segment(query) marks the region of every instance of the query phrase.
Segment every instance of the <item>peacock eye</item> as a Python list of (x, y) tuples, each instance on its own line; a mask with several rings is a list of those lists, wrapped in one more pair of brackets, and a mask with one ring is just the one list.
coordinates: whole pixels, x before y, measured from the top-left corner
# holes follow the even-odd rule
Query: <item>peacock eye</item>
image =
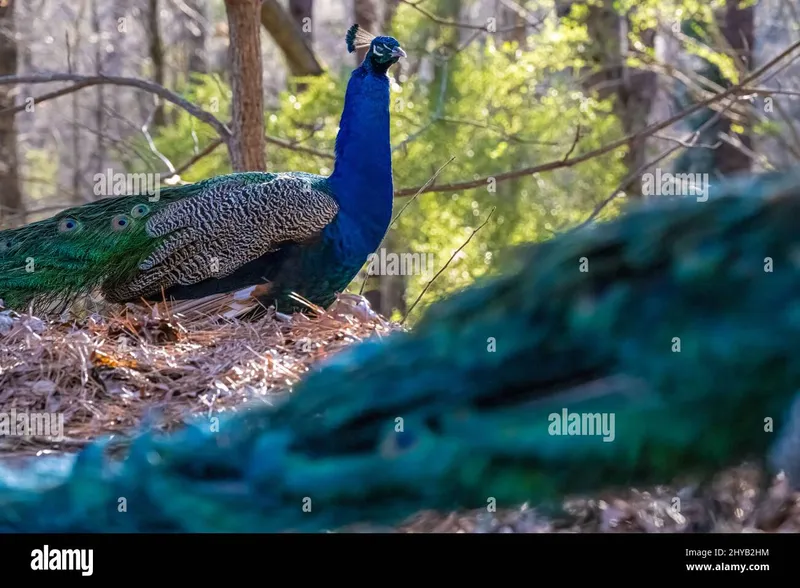
[(380, 447), (381, 453), (384, 457), (389, 458), (402, 454), (409, 450), (414, 448), (419, 440), (417, 436), (407, 431), (403, 431), (397, 432), (392, 429), (383, 440)]
[(141, 204), (134, 207), (131, 211), (131, 215), (135, 218), (141, 218), (149, 213), (150, 209), (147, 205)]
[(130, 223), (130, 219), (125, 215), (116, 215), (112, 220), (112, 228), (117, 231), (123, 230), (127, 228)]
[(65, 218), (60, 221), (58, 228), (60, 232), (71, 232), (78, 228), (79, 224), (77, 220), (72, 218)]

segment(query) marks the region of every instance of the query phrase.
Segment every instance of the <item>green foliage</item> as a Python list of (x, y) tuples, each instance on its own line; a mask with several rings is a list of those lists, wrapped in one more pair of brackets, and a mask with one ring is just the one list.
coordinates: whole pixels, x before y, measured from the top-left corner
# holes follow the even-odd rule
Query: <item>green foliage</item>
[[(797, 173), (750, 177), (718, 188), (702, 206), (690, 198), (663, 201), (598, 227), (562, 235), (537, 248), (521, 247), (516, 268), (436, 304), (413, 330), (354, 344), (306, 376), (287, 397), (273, 404), (256, 400), (211, 425), (206, 414), (167, 436), (149, 426), (134, 433), (124, 461), (105, 454), (111, 440), (96, 440), (71, 463), (65, 456), (44, 456), (24, 468), (0, 469), (0, 532), (324, 532), (357, 523), (397, 524), (420, 510), (450, 511), (485, 508), (489, 498), (502, 510), (527, 502), (537, 510), (582, 495), (672, 482), (677, 476), (704, 478), (753, 458), (799, 487), (800, 372), (796, 258), (800, 240), (795, 220), (800, 214), (800, 178)], [(120, 496), (127, 497), (128, 511), (118, 510)]]
[[(54, 196), (55, 191), (53, 186), (56, 182), (58, 169), (58, 160), (44, 149), (30, 148), (20, 152), (22, 156), (21, 177), (20, 182), (23, 193), (27, 195), (32, 204), (27, 208), (34, 209), (39, 208), (43, 202)], [(39, 220), (37, 214), (27, 220), (30, 221)], [(68, 199), (61, 196), (60, 202), (64, 202)]]
[[(576, 166), (495, 183), (490, 179), (502, 173), (562, 159), (570, 150), (579, 126), (582, 135), (570, 154), (574, 158), (623, 136), (610, 104), (585, 94), (575, 79), (585, 74), (591, 43), (584, 27), (569, 19), (543, 23), (522, 50), (499, 35), (479, 36), (470, 43), (452, 36), (452, 28), (437, 26), (417, 11), (401, 5), (390, 33), (400, 39), (410, 58), (390, 73), (397, 77), (392, 86), (392, 129), (395, 188), (422, 186), (451, 156), (456, 156), (436, 180), (437, 186), (487, 178), (478, 188), (422, 194), (415, 199), (395, 225), (397, 251), (434, 255), (437, 272), (495, 206), (493, 217), (432, 284), (411, 319), (437, 298), (471, 283), (477, 277), (496, 270), (504, 249), (515, 243), (546, 240), (556, 232), (583, 222), (599, 202), (604, 201), (628, 172), (622, 162), (623, 148)], [(266, 134), (316, 151), (332, 153), (347, 80), (354, 63), (348, 63), (320, 78), (305, 79), (302, 93), (291, 86), (267, 107)], [(710, 21), (713, 5), (706, 2), (650, 2), (620, 2), (619, 10), (631, 10), (632, 38), (660, 18), (663, 22)], [(177, 167), (215, 138), (213, 130), (180, 111), (173, 125), (162, 130), (155, 143)], [(332, 159), (267, 143), (267, 171), (303, 171), (326, 174), (332, 170)], [(217, 77), (202, 76), (184, 94), (225, 121), (230, 117), (230, 89)], [(183, 174), (183, 180), (192, 181), (231, 171), (223, 145)], [(703, 56), (729, 80), (736, 76), (729, 58), (702, 46)], [(431, 275), (408, 278), (406, 297), (409, 302), (417, 298)], [(601, 218), (615, 215), (622, 197), (604, 209)], [(431, 9), (447, 15), (447, 1)], [(350, 287), (358, 292), (362, 284), (357, 280)], [(408, 201), (397, 199), (396, 212)], [(583, 9), (576, 4), (573, 15)]]
[[(400, 39), (410, 58), (391, 71), (396, 78), (392, 88), (392, 128), (395, 187), (408, 188), (422, 185), (454, 155), (454, 159), (435, 181), (439, 185), (489, 178), (477, 188), (421, 194), (394, 226), (398, 251), (434, 255), (437, 271), (496, 206), (490, 221), (428, 289), (412, 320), (433, 300), (471, 283), (477, 276), (497, 270), (503, 249), (518, 242), (547, 240), (556, 232), (582, 222), (628, 173), (622, 162), (624, 148), (575, 166), (494, 183), (496, 175), (561, 159), (569, 152), (579, 125), (582, 137), (570, 154), (573, 158), (623, 136), (610, 103), (586, 94), (580, 85), (596, 48), (580, 20), (588, 14), (587, 5), (601, 5), (604, 0), (573, 4), (570, 18), (541, 23), (522, 49), (502, 34), (472, 35), (453, 27), (441, 26), (407, 5), (401, 5), (388, 32)], [(630, 16), (629, 42), (642, 54), (626, 59), (629, 67), (647, 67), (657, 56), (637, 40), (639, 34), (659, 22), (679, 34), (688, 52), (697, 55), (714, 82), (725, 85), (738, 81), (733, 61), (717, 48), (714, 12), (725, 5), (724, 0), (614, 0), (613, 5)], [(332, 153), (349, 72), (355, 64), (350, 55), (344, 64), (321, 77), (301, 79), (268, 103), (265, 122), (267, 135), (317, 152)], [(216, 132), (181, 109), (166, 104), (170, 125), (153, 131), (157, 149), (179, 168), (217, 138)], [(197, 75), (174, 90), (223, 121), (230, 120), (231, 90), (220, 74)], [(326, 174), (332, 170), (332, 159), (267, 143), (267, 171), (303, 171)], [(135, 172), (161, 172), (163, 180), (169, 176), (161, 159), (140, 136), (131, 150), (117, 156)], [(187, 182), (232, 172), (224, 144), (180, 175)], [(45, 153), (28, 152), (25, 176), (54, 179), (56, 159)], [(458, 1), (438, 0), (425, 8), (443, 18), (458, 19)], [(47, 184), (34, 179), (23, 184), (28, 197), (65, 200), (43, 189)], [(409, 276), (406, 297), (410, 303), (419, 295), (430, 275)], [(601, 218), (615, 215), (622, 198), (604, 208)], [(224, 19), (224, 3), (214, 3), (215, 18)], [(696, 126), (708, 117), (705, 110), (689, 122)], [(780, 134), (780, 129), (763, 125), (765, 134)], [(409, 199), (399, 198), (396, 211)], [(362, 287), (358, 280), (350, 286), (357, 291)]]

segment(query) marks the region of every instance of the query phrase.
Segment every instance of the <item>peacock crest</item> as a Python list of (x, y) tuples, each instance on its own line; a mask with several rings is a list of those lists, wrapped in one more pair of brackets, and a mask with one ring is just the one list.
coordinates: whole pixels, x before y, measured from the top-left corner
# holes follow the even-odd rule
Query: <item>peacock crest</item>
[(346, 41), (349, 54), (352, 53), (359, 49), (370, 46), (375, 36), (361, 28), (358, 24), (353, 24), (348, 30), (346, 34)]

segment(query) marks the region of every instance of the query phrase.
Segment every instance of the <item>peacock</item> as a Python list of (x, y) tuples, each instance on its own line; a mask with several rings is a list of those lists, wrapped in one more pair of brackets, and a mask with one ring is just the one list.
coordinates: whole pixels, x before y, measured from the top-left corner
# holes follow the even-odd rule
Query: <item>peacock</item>
[(258, 284), (261, 303), (289, 310), (298, 308), (294, 294), (324, 308), (348, 285), (384, 237), (390, 221), (393, 200), (388, 69), (406, 55), (396, 39), (386, 36), (376, 37), (353, 24), (346, 36), (348, 52), (369, 47), (363, 61), (350, 75), (336, 143), (334, 171), (328, 177), (300, 172), (278, 173), (255, 172), (233, 173), (182, 186), (166, 187), (154, 193), (103, 199), (65, 210), (51, 218), (0, 233), (0, 297), (8, 309), (52, 309), (99, 289), (108, 302), (148, 301), (194, 299)]
[[(308, 375), (288, 398), (269, 408), (262, 404), (233, 416), (211, 431), (207, 421), (193, 421), (170, 436), (144, 431), (132, 441), (123, 460), (109, 458), (106, 441), (97, 441), (70, 462), (38, 460), (37, 469), (3, 474), (0, 486), (0, 530), (22, 532), (312, 532), (342, 528), (353, 523), (393, 524), (418, 511), (484, 507), (493, 499), (499, 508), (528, 502), (533, 507), (554, 508), (566, 497), (631, 485), (668, 483), (680, 475), (707, 476), (753, 457), (775, 472), (783, 471), (796, 487), (800, 478), (800, 269), (800, 175), (776, 174), (738, 179), (714, 186), (711, 197), (652, 200), (611, 221), (585, 227), (521, 249), (507, 259), (506, 270), (431, 306), (414, 329), (348, 347)], [(127, 512), (118, 512), (119, 497), (126, 497)]]

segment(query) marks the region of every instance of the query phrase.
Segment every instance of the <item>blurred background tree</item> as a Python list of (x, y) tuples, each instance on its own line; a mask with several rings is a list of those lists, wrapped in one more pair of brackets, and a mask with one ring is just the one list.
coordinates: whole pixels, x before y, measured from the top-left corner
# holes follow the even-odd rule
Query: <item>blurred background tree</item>
[[(118, 85), (101, 85), (46, 100), (31, 100), (71, 84), (0, 84), (0, 222), (9, 227), (93, 198), (92, 177), (107, 170), (158, 173), (167, 181), (193, 181), (239, 169), (291, 170), (330, 173), (333, 147), (348, 74), (361, 57), (347, 54), (343, 38), (350, 23), (399, 38), (409, 57), (392, 70), (392, 129), (397, 212), (404, 210), (381, 245), (387, 253), (433, 255), (434, 266), (406, 276), (370, 276), (363, 291), (384, 315), (403, 318), (426, 287), (425, 296), (408, 317), (412, 322), (428, 303), (502, 266), (503, 251), (515, 243), (543, 240), (591, 219), (616, 215), (625, 201), (642, 198), (642, 175), (654, 169), (696, 171), (717, 175), (795, 165), (800, 155), (798, 92), (791, 87), (799, 68), (789, 58), (750, 83), (734, 103), (714, 103), (653, 132), (649, 127), (738, 83), (798, 39), (796, 3), (787, 1), (605, 0), (160, 0), (3, 0), (0, 10), (0, 67), (4, 76), (66, 72), (142, 78), (166, 87), (226, 123), (233, 120), (234, 141), (219, 137), (221, 131), (153, 93)], [(454, 256), (493, 209), (490, 221)], [(349, 287), (359, 293), (367, 271)], [(431, 276), (448, 265), (428, 288)]]

